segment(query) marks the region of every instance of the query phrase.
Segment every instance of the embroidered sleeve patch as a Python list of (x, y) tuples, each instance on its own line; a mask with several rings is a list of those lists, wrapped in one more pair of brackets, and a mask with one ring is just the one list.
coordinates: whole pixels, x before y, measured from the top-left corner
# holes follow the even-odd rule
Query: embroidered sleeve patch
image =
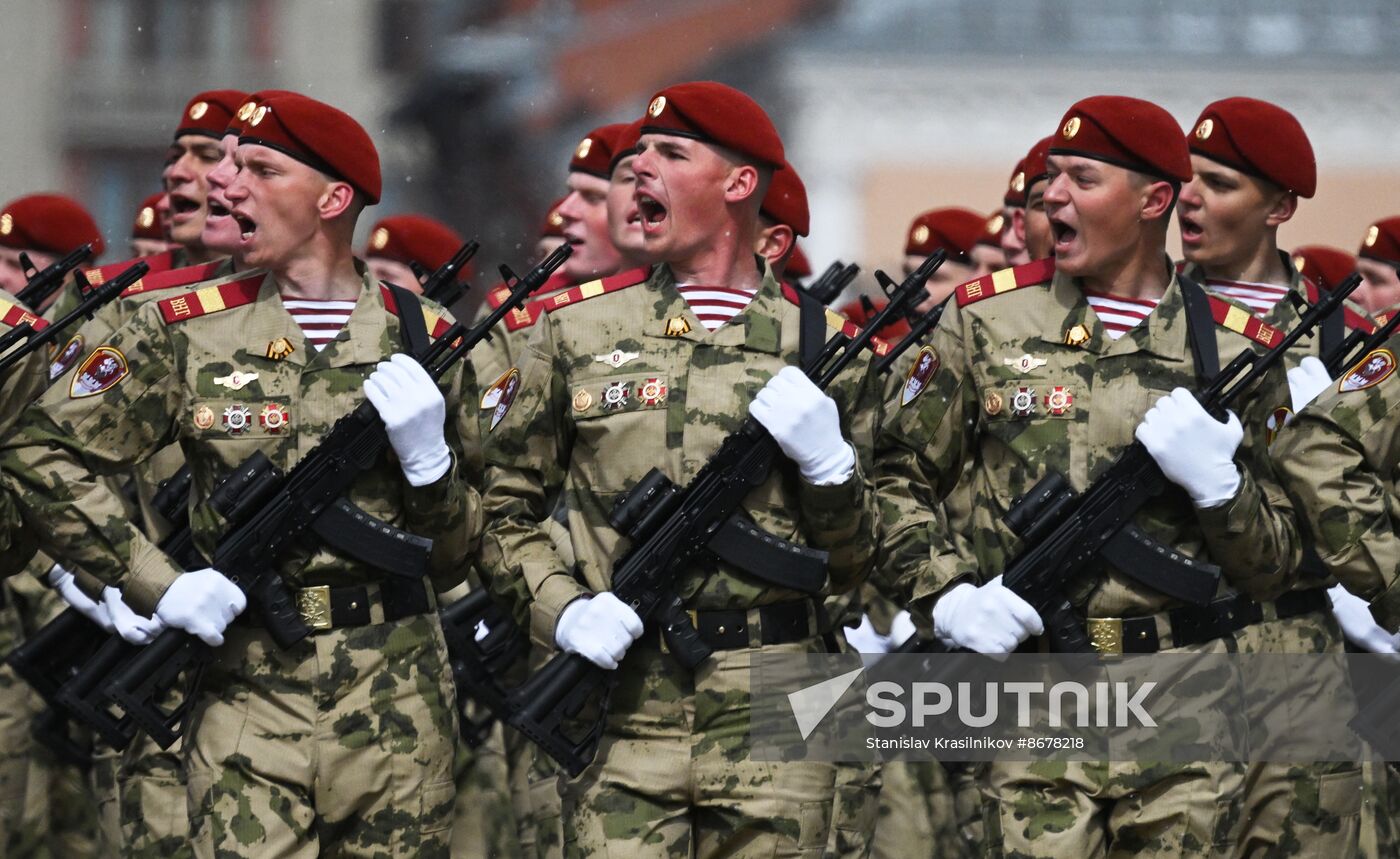
[(1339, 385), (1339, 392), (1344, 393), (1362, 390), (1380, 383), (1394, 373), (1397, 365), (1396, 357), (1389, 349), (1379, 348), (1369, 353), (1341, 378)]
[(505, 416), (509, 410), (520, 388), (520, 371), (513, 367), (492, 384), (482, 396), (481, 409), (493, 409), (492, 415), (488, 431), (493, 431)]
[(129, 375), (128, 364), (123, 354), (117, 349), (107, 346), (100, 346), (91, 353), (73, 376), (70, 385), (70, 398), (78, 398), (96, 395), (111, 389)]
[(915, 400), (927, 387), (929, 382), (940, 367), (940, 359), (932, 346), (922, 346), (913, 364), (907, 374), (905, 383), (901, 392), (900, 403), (901, 408)]
[(52, 356), (48, 374), (51, 383), (68, 371), (81, 355), (85, 343), (84, 336), (80, 333), (71, 338), (65, 345)]

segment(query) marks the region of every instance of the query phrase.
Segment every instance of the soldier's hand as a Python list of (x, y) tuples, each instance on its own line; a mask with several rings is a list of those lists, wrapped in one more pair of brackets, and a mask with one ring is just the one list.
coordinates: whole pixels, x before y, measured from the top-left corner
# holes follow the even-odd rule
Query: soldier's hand
[(57, 591), (62, 599), (86, 617), (98, 625), (105, 631), (111, 633), (114, 628), (110, 613), (105, 605), (88, 597), (77, 585), (73, 574), (58, 564), (53, 564), (46, 577), (48, 584)]
[(406, 479), (412, 486), (424, 486), (439, 480), (450, 469), (451, 457), (444, 435), (446, 408), (443, 396), (427, 371), (409, 355), (399, 353), (380, 363), (364, 384), (365, 394), (381, 417)]
[(788, 366), (772, 377), (749, 405), (749, 412), (775, 439), (785, 455), (797, 464), (803, 478), (812, 484), (827, 485), (844, 483), (854, 473), (855, 453), (842, 435), (836, 403), (822, 392), (799, 368)]
[(890, 639), (876, 631), (868, 615), (862, 615), (860, 626), (855, 627), (845, 626), (844, 631), (847, 642), (855, 651), (864, 654), (884, 654), (890, 651)]
[(1372, 653), (1389, 654), (1397, 653), (1396, 638), (1377, 624), (1367, 602), (1349, 592), (1342, 585), (1335, 585), (1327, 590), (1332, 604), (1332, 610), (1347, 640), (1356, 646)]
[(1243, 430), (1236, 415), (1230, 412), (1228, 422), (1218, 421), (1207, 412), (1189, 391), (1180, 387), (1160, 399), (1147, 413), (1135, 432), (1136, 437), (1148, 450), (1167, 478), (1187, 491), (1197, 508), (1212, 508), (1228, 502), (1240, 488), (1240, 474), (1233, 457), (1243, 438)]
[(1043, 624), (1038, 614), (1030, 604), (1004, 586), (1000, 575), (979, 587), (966, 583), (957, 585), (937, 600), (932, 611), (935, 634), (946, 644), (988, 654), (1008, 654), (1030, 636), (1043, 634)]
[(643, 624), (638, 614), (608, 591), (594, 596), (577, 599), (565, 607), (556, 624), (555, 640), (561, 650), (582, 656), (601, 668), (615, 670), (630, 646), (643, 632)]
[(166, 625), (181, 629), (198, 637), (213, 648), (222, 645), (224, 631), (232, 620), (246, 608), (246, 598), (242, 591), (221, 573), (212, 567), (180, 574), (157, 603), (155, 614)]
[(1295, 413), (1299, 412), (1330, 386), (1333, 380), (1321, 360), (1313, 356), (1306, 356), (1298, 366), (1287, 371), (1287, 379), (1289, 386), (1292, 409)]
[(108, 586), (102, 592), (103, 601), (111, 617), (116, 632), (128, 643), (139, 645), (149, 644), (167, 626), (157, 617), (146, 618), (136, 613), (122, 600), (120, 591), (116, 588)]

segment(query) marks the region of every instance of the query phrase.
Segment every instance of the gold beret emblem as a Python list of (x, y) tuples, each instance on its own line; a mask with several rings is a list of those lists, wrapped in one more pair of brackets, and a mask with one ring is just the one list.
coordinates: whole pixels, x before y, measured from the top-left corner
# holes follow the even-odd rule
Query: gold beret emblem
[(564, 220), (561, 214), (557, 211), (552, 211), (549, 216), (549, 223), (553, 226), (561, 226)]
[(1208, 139), (1213, 131), (1213, 120), (1210, 118), (1204, 118), (1197, 126), (1194, 133), (1197, 139), (1202, 140)]
[(923, 224), (916, 225), (911, 233), (911, 239), (916, 244), (922, 244), (928, 240), (930, 233), (928, 226)]
[(7, 212), (0, 215), (0, 235), (7, 235), (11, 233), (13, 228), (13, 219), (11, 214)]
[(1024, 171), (1017, 171), (1012, 178), (1009, 186), (1012, 191), (1018, 193), (1023, 192), (1025, 188), (1025, 175)]
[(370, 241), (371, 248), (378, 250), (387, 246), (389, 239), (389, 231), (384, 227), (378, 227), (372, 234)]
[(988, 218), (985, 228), (989, 234), (1000, 234), (1005, 220), (1001, 214), (995, 214)]
[(1301, 273), (1303, 271), (1306, 260), (1302, 255), (1293, 255), (1292, 261), (1297, 271)]
[(1076, 116), (1071, 116), (1065, 123), (1062, 129), (1062, 136), (1066, 139), (1073, 139), (1078, 132), (1081, 126), (1081, 122), (1080, 118)]
[(237, 118), (241, 121), (247, 121), (251, 116), (256, 106), (253, 101), (247, 101), (240, 106), (236, 114)]
[(251, 126), (258, 126), (270, 110), (269, 106), (259, 106), (253, 113), (250, 123)]
[[(1364, 244), (1368, 247), (1374, 246), (1381, 234), (1377, 225), (1372, 225), (1369, 229)], [(7, 233), (8, 215), (5, 215), (0, 221), (0, 232)]]
[(591, 150), (593, 142), (591, 137), (586, 137), (577, 145), (575, 152), (575, 158), (580, 159), (586, 158)]
[(150, 206), (146, 206), (139, 211), (137, 222), (139, 227), (143, 229), (147, 229), (154, 225), (156, 214), (154, 208)]
[(660, 115), (663, 111), (667, 103), (665, 96), (657, 95), (650, 104), (647, 112), (650, 117), (654, 118)]
[(208, 112), (208, 104), (204, 101), (198, 101), (191, 105), (188, 111), (189, 119), (198, 121)]

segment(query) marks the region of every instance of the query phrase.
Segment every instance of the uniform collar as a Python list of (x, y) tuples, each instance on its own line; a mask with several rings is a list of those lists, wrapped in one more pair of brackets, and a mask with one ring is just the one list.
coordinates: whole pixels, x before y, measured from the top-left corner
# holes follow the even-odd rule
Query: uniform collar
[(294, 349), (279, 360), (302, 368), (317, 360), (328, 367), (373, 364), (385, 357), (382, 347), (382, 340), (387, 326), (385, 309), (378, 285), (366, 271), (361, 271), (361, 290), (349, 319), (336, 338), (318, 353), (311, 344), (282, 302), (278, 282), (272, 274), (267, 274), (261, 284), (252, 318), (244, 321), (246, 348), (251, 355), (268, 358), (279, 340), (285, 339)]
[(1052, 280), (1050, 291), (1051, 299), (1064, 311), (1056, 327), (1047, 328), (1040, 337), (1045, 342), (1067, 345), (1074, 326), (1082, 326), (1089, 334), (1089, 339), (1081, 348), (1098, 355), (1119, 355), (1145, 351), (1169, 360), (1185, 360), (1187, 347), (1186, 321), (1181, 289), (1176, 272), (1169, 259), (1164, 256), (1164, 263), (1172, 274), (1167, 288), (1157, 306), (1145, 321), (1115, 341), (1111, 338), (1080, 287), (1073, 277), (1057, 271)]
[[(763, 278), (759, 290), (747, 307), (714, 332), (709, 332), (690, 310), (688, 304), (676, 289), (675, 278), (668, 265), (655, 266), (646, 287), (656, 293), (657, 321), (648, 322), (645, 336), (666, 339), (681, 339), (774, 354), (779, 353), (781, 342), (781, 315), (779, 304), (783, 299), (780, 284), (766, 260), (762, 264)], [(667, 327), (683, 318), (690, 329), (678, 338), (666, 334)]]

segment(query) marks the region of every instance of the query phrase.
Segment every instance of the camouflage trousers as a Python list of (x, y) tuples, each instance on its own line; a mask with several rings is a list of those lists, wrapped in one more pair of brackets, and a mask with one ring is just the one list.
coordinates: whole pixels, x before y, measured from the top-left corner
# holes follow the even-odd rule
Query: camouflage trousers
[[(33, 719), (41, 707), (40, 699), (8, 665), (0, 664), (0, 856), (32, 856), (46, 838), (48, 826), (47, 777), (35, 758), (35, 745), (30, 732)], [(23, 631), (15, 596), (9, 581), (4, 581), (6, 607), (0, 610), (0, 652), (8, 653), (23, 640)]]
[(958, 830), (954, 806), (954, 798), (944, 765), (933, 761), (890, 761), (883, 764), (883, 785), (880, 791), (872, 855), (878, 859), (905, 859), (912, 856), (931, 855), (942, 857), (958, 857), (972, 854), (973, 846), (965, 841)]
[[(751, 650), (718, 651), (693, 673), (643, 639), (634, 644), (622, 663), (597, 759), (579, 778), (561, 781), (565, 857), (784, 857), (820, 858), (828, 846), (838, 785), (836, 764), (804, 761), (776, 762), (752, 760), (749, 743)], [(763, 652), (819, 652), (824, 649), (819, 638), (804, 642), (764, 647)], [(841, 815), (838, 825), (866, 826), (869, 817)], [(838, 787), (848, 793), (868, 790), (859, 780), (848, 780)], [(868, 839), (868, 832), (855, 834), (854, 840)]]
[(117, 776), (123, 856), (132, 859), (189, 859), (195, 855), (189, 839), (189, 822), (184, 758), (179, 741), (168, 750), (162, 750), (143, 731), (121, 755)]
[(441, 628), (434, 613), (396, 621), (320, 632), (284, 651), (263, 630), (231, 626), (210, 670), (186, 752), (192, 840), (197, 857), (310, 857), (319, 855), (391, 857), (447, 857), (456, 793), (452, 770), (457, 731), (455, 699)]
[(509, 777), (503, 728), (498, 721), (493, 727), (489, 739), (478, 748), (471, 748), (464, 742), (459, 742), (454, 767), (457, 789), (456, 806), (450, 842), (450, 852), (453, 857), (491, 857), (495, 859), (521, 859), (527, 855), (520, 839), (509, 787)]

